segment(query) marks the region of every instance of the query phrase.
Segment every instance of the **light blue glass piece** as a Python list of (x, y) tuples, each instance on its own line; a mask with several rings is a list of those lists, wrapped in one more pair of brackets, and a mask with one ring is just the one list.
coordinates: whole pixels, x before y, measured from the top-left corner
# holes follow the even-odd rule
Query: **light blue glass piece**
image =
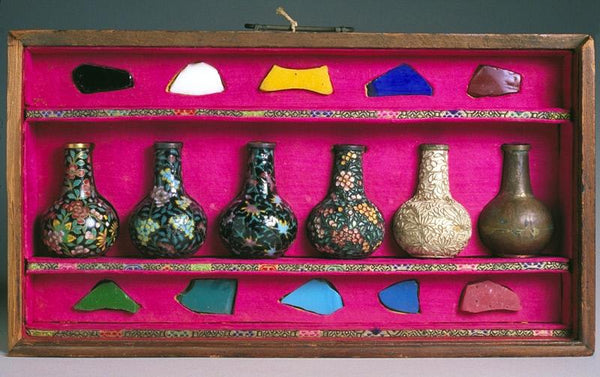
[(321, 279), (314, 279), (304, 284), (281, 299), (281, 303), (314, 313), (324, 315), (330, 315), (343, 307), (343, 302), (341, 296), (335, 289), (332, 284), (325, 280)]
[(407, 280), (392, 285), (379, 292), (379, 298), (382, 304), (387, 308), (394, 311), (414, 314), (419, 312), (419, 299), (418, 295), (419, 285), (416, 280)]
[(232, 314), (237, 288), (237, 280), (233, 279), (198, 279), (192, 281), (185, 291), (177, 296), (177, 301), (185, 307), (194, 312), (212, 314)]

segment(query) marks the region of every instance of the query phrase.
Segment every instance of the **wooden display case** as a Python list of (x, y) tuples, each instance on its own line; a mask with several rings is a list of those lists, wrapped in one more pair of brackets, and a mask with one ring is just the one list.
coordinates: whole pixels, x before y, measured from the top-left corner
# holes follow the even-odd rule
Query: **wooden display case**
[[(471, 35), (245, 32), (13, 31), (9, 36), (7, 153), (9, 289), (9, 347), (11, 355), (68, 356), (187, 356), (334, 357), (579, 356), (592, 354), (594, 347), (594, 274), (595, 194), (594, 55), (592, 38), (585, 35)], [(216, 232), (219, 213), (239, 191), (246, 142), (258, 139), (277, 142), (275, 166), (280, 194), (292, 205), (300, 223), (297, 239), (283, 258), (272, 260), (240, 260), (229, 257)], [(331, 165), (331, 144), (356, 143), (368, 145), (364, 161), (366, 193), (383, 212), (386, 223), (385, 243), (370, 258), (358, 261), (321, 259), (309, 244), (304, 223), (309, 211), (326, 195)], [(191, 259), (141, 259), (128, 237), (127, 218), (151, 186), (153, 142), (166, 139), (183, 142), (183, 175), (187, 192), (203, 206), (210, 220), (207, 242)], [(49, 254), (40, 242), (39, 217), (59, 194), (62, 171), (62, 146), (67, 142), (93, 142), (96, 183), (100, 193), (114, 205), (121, 219), (121, 236), (105, 257), (90, 259), (57, 258)], [(434, 260), (410, 258), (393, 240), (390, 224), (395, 210), (413, 194), (416, 185), (418, 144), (443, 143), (450, 145), (450, 178), (452, 195), (468, 209), (474, 233), (466, 249), (455, 259)], [(480, 210), (498, 193), (502, 160), (500, 145), (509, 141), (530, 143), (533, 193), (551, 208), (557, 225), (555, 237), (543, 256), (525, 259), (493, 257), (478, 237), (476, 225)], [(193, 279), (236, 279), (238, 287), (233, 315), (199, 314), (186, 309), (174, 299)], [(328, 96), (302, 91), (263, 93), (257, 87), (274, 63), (291, 69), (327, 65), (335, 92)], [(457, 309), (462, 291), (467, 283), (490, 279), (510, 288), (521, 298), (522, 310), (468, 314)], [(433, 96), (366, 97), (364, 84), (404, 62), (415, 68), (433, 87)], [(71, 82), (71, 71), (83, 62), (126, 69), (135, 77), (133, 89), (82, 95)], [(325, 279), (340, 293), (345, 307), (326, 317), (283, 305), (279, 300), (308, 280)], [(215, 66), (222, 76), (225, 92), (206, 96), (184, 96), (165, 92), (168, 83), (186, 64), (203, 61)], [(465, 93), (470, 78), (480, 63), (520, 72), (523, 78), (520, 93), (496, 97), (472, 98)], [(135, 315), (116, 311), (78, 312), (72, 306), (105, 278), (114, 281), (142, 307)], [(396, 282), (413, 279), (419, 283), (420, 312), (405, 315), (387, 309), (378, 301), (378, 292)]]

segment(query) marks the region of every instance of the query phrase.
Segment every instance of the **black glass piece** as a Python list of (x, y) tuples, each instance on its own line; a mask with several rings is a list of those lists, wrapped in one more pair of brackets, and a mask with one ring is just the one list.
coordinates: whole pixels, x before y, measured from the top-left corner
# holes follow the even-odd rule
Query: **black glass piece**
[(134, 86), (133, 79), (130, 73), (124, 70), (110, 67), (99, 66), (87, 64), (82, 64), (73, 70), (72, 74), (72, 78), (75, 85), (80, 92), (86, 94), (126, 89)]

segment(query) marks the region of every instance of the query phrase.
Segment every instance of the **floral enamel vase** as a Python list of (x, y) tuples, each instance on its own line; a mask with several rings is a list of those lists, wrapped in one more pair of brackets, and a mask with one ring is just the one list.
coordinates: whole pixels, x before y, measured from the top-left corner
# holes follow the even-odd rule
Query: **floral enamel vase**
[(380, 211), (365, 195), (362, 164), (362, 159), (366, 148), (361, 145), (335, 145), (333, 149), (334, 153), (334, 161), (332, 177), (328, 193), (325, 199), (318, 204), (311, 212), (307, 221), (307, 235), (310, 242), (318, 251), (331, 258), (352, 259), (366, 258), (374, 252), (382, 243), (384, 236), (384, 220)]
[(137, 205), (130, 219), (129, 224), (130, 237), (134, 245), (146, 258), (180, 258), (192, 255), (199, 249), (206, 239), (207, 219), (205, 213), (199, 204), (185, 193), (182, 180), (181, 165), (181, 155), (182, 143), (174, 142), (158, 142), (154, 144), (155, 154), (155, 161), (153, 187), (151, 193)]
[(471, 236), (472, 230), (471, 220), (467, 211), (462, 205), (452, 198), (449, 187), (448, 145), (424, 144), (420, 147), (420, 164), (418, 178), (418, 185), (415, 195), (401, 206), (394, 216), (393, 225), (394, 236), (397, 242), (406, 252), (415, 257), (424, 258), (453, 258), (465, 248)]
[(116, 212), (109, 202), (100, 196), (96, 190), (93, 173), (91, 155), (94, 145), (90, 143), (72, 143), (66, 145), (64, 152), (65, 167), (66, 167), (61, 196), (48, 210), (42, 217), (42, 241), (51, 251), (61, 256), (74, 257), (97, 257), (105, 254), (114, 243), (118, 235), (119, 227), (119, 221)]
[(554, 228), (551, 214), (548, 208), (540, 201), (533, 196), (530, 182), (529, 161), (530, 144), (503, 144), (504, 157), (501, 188), (496, 197), (485, 206), (479, 217), (478, 224), (479, 234), (482, 241), (495, 255), (507, 257), (525, 257), (539, 255), (551, 240)]
[(252, 142), (247, 145), (249, 155), (247, 175), (242, 190), (239, 194), (222, 214), (220, 222), (219, 232), (221, 238), (233, 255), (242, 258), (275, 258), (284, 254), (296, 237), (297, 229), (297, 220), (290, 206), (277, 194), (274, 167), (274, 152), (275, 144), (266, 142)]

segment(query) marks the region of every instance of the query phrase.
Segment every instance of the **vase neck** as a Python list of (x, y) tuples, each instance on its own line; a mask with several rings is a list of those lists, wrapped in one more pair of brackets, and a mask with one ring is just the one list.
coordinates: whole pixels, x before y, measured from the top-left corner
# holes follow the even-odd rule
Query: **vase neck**
[(68, 144), (64, 151), (65, 161), (65, 174), (63, 184), (63, 194), (73, 199), (79, 199), (83, 200), (97, 197), (93, 173), (91, 156), (92, 148), (92, 144)]
[(448, 147), (444, 145), (422, 145), (421, 152), (417, 192), (415, 196), (425, 200), (444, 199), (450, 199), (451, 197), (449, 186)]
[(364, 186), (362, 159), (365, 149), (363, 146), (343, 146), (334, 146), (334, 162), (331, 182), (329, 191), (331, 195), (333, 193), (341, 197), (347, 197), (351, 199), (360, 199), (365, 197)]
[(500, 192), (516, 196), (528, 196), (532, 195), (530, 180), (529, 163), (529, 145), (520, 144), (520, 145), (505, 144), (502, 147), (504, 154), (502, 181)]
[(251, 143), (248, 148), (248, 159), (246, 180), (243, 191), (247, 195), (255, 195), (266, 196), (276, 193), (276, 185), (274, 167), (274, 144), (270, 143)]
[(154, 181), (154, 188), (161, 188), (165, 191), (173, 195), (178, 194), (183, 194), (183, 186), (181, 170), (181, 143), (155, 143), (155, 158)]

